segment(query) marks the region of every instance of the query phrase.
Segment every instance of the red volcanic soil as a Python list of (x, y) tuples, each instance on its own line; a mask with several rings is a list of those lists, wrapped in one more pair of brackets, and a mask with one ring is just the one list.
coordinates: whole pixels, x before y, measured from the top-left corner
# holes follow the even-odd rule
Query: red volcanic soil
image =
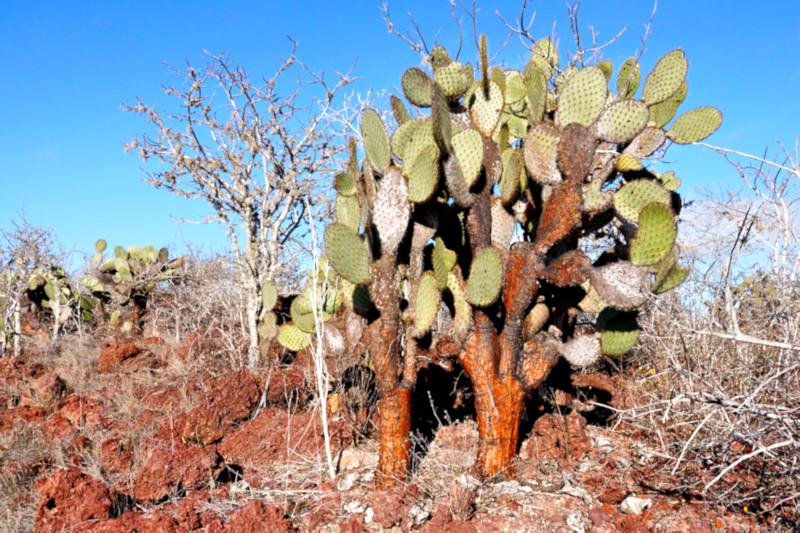
[[(595, 425), (592, 413), (555, 406), (554, 410), (531, 408), (513, 479), (480, 480), (471, 474), (478, 444), (476, 424), (469, 416), (469, 394), (431, 396), (430, 404), (449, 401), (449, 405), (419, 405), (413, 476), (396, 490), (375, 489), (376, 435), (368, 433), (376, 418), (362, 381), (344, 384), (334, 375), (328, 405), (321, 406), (313, 389), (313, 372), (306, 353), (288, 364), (268, 363), (256, 373), (225, 363), (224, 353), (216, 366), (194, 364), (185, 346), (153, 338), (121, 340), (104, 344), (31, 349), (21, 358), (0, 358), (0, 531), (95, 532), (425, 531), (429, 532), (562, 531), (752, 531), (767, 526), (754, 515), (703, 502), (697, 495), (684, 494), (654, 467), (645, 436), (621, 424)], [(630, 385), (621, 377), (583, 376), (572, 381), (579, 386), (604, 391), (619, 403)], [(327, 410), (334, 478), (329, 478), (320, 413), (324, 406)]]

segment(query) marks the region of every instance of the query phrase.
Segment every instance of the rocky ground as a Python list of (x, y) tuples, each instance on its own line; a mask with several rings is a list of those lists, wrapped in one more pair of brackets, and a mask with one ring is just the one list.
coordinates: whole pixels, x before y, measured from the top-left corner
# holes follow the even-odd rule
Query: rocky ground
[[(587, 424), (599, 418), (579, 409), (542, 410), (531, 417), (513, 480), (480, 480), (470, 475), (478, 444), (476, 424), (467, 416), (436, 418), (441, 414), (469, 411), (420, 409), (421, 438), (416, 448), (414, 476), (397, 490), (375, 490), (376, 441), (358, 435), (375, 415), (362, 405), (352, 409), (352, 391), (337, 390), (329, 402), (331, 441), (337, 476), (328, 479), (318, 404), (311, 393), (312, 374), (302, 354), (291, 363), (268, 365), (258, 374), (222, 362), (217, 366), (193, 362), (192, 339), (172, 344), (156, 337), (141, 340), (119, 339), (98, 347), (87, 341), (49, 347), (40, 333), (39, 349), (29, 349), (24, 357), (0, 360), (0, 531), (82, 532), (177, 531), (241, 532), (270, 531), (452, 531), (465, 532), (525, 531), (570, 532), (593, 531), (755, 531), (770, 527), (751, 513), (730, 511), (655, 483), (654, 457), (645, 439), (617, 423)], [(620, 397), (627, 386), (622, 377), (610, 381), (588, 376), (581, 385), (599, 387)], [(458, 392), (456, 403), (470, 401)]]

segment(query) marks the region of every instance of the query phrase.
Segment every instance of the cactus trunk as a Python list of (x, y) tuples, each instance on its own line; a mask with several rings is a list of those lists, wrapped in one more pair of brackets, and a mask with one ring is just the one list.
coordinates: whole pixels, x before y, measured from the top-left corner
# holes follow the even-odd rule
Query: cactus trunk
[(397, 482), (405, 480), (408, 474), (410, 455), (410, 439), (408, 438), (411, 426), (412, 398), (410, 388), (398, 387), (393, 390), (382, 395), (378, 402), (378, 408), (380, 419), (379, 461), (377, 476), (379, 489), (392, 488)]

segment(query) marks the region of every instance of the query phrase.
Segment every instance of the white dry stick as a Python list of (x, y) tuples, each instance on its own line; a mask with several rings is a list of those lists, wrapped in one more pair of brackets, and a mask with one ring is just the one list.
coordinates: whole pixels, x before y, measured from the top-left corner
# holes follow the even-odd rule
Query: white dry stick
[[(325, 359), (323, 340), (324, 323), (322, 318), (318, 293), (318, 270), (317, 266), (320, 255), (319, 251), (316, 230), (316, 217), (305, 196), (303, 200), (306, 205), (306, 210), (311, 238), (312, 258), (314, 265), (311, 269), (312, 275), (310, 280), (312, 307), (315, 325), (314, 330), (314, 341), (311, 346), (311, 351), (314, 364), (315, 382), (319, 401), (320, 417), (323, 433), (328, 472), (330, 479), (334, 479), (336, 472), (333, 461), (327, 415), (327, 406), (329, 375)], [(327, 280), (322, 290), (327, 290)]]
[(742, 462), (762, 453), (768, 452), (772, 450), (791, 445), (796, 442), (793, 438), (770, 445), (771, 446), (763, 447), (763, 446), (756, 450), (739, 458), (727, 467), (704, 487), (703, 492), (707, 491), (711, 487), (715, 484), (728, 472)]

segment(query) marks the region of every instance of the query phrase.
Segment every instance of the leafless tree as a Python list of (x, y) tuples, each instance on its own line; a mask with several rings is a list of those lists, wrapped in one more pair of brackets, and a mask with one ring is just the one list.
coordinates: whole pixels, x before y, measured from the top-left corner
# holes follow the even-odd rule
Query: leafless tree
[(753, 155), (707, 145), (727, 159), (743, 182), (743, 191), (710, 192), (687, 207), (684, 255), (692, 257), (695, 268), (688, 282), (673, 294), (652, 304), (642, 323), (643, 339), (639, 375), (641, 396), (635, 405), (622, 413), (622, 420), (657, 434), (658, 456), (673, 489), (711, 499), (739, 509), (744, 505), (766, 516), (794, 523), (800, 514), (798, 451), (800, 447), (800, 284), (797, 277), (800, 263), (800, 167), (796, 145), (788, 148), (780, 144), (777, 156)]
[[(286, 268), (302, 251), (296, 240), (304, 229), (304, 207), (325, 200), (319, 185), (331, 181), (323, 177), (336, 168), (337, 155), (343, 150), (344, 143), (328, 119), (333, 112), (337, 93), (354, 79), (338, 72), (332, 84), (323, 75), (312, 71), (295, 56), (297, 44), (292, 40), (292, 50), (271, 78), (256, 84), (245, 70), (226, 55), (207, 54), (205, 66), (198, 70), (187, 64), (185, 72), (171, 67), (182, 80), (180, 85), (164, 87), (164, 93), (179, 100), (180, 112), (173, 114), (145, 105), (140, 98), (135, 106), (123, 105), (123, 109), (140, 114), (155, 128), (155, 137), (139, 136), (126, 146), (128, 150), (136, 149), (143, 161), (154, 159), (162, 164), (160, 169), (147, 172), (147, 183), (183, 197), (206, 200), (214, 210), (205, 222), (215, 221), (226, 226), (233, 251), (247, 294), (247, 321), (250, 339), (248, 357), (251, 368), (257, 363), (259, 352), (258, 324), (263, 312), (261, 289), (267, 281), (281, 287), (293, 273)], [(279, 92), (287, 87), (291, 89), (285, 96)]]
[[(27, 298), (27, 292), (32, 277), (36, 275), (46, 275), (55, 267), (61, 264), (63, 257), (55, 252), (54, 238), (51, 230), (47, 228), (35, 227), (26, 220), (24, 214), (19, 214), (20, 221), (12, 220), (13, 229), (8, 231), (0, 230), (0, 300), (0, 344), (0, 356), (8, 355), (10, 343), (14, 356), (19, 356), (21, 350), (20, 341), (22, 334), (22, 316), (25, 305), (33, 305)], [(67, 312), (54, 309), (54, 337), (58, 330), (59, 323), (68, 316)]]

